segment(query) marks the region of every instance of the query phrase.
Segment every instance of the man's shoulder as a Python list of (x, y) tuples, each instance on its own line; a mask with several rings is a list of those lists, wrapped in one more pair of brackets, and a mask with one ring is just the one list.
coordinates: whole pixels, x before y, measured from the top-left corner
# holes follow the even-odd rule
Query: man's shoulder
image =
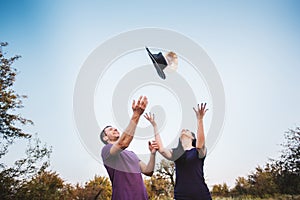
[(112, 146), (112, 144), (107, 144), (102, 148), (101, 152), (102, 158), (103, 156), (106, 157), (107, 155), (108, 153), (109, 155), (110, 151), (110, 150)]
[(102, 149), (102, 150), (106, 148), (111, 148), (112, 146), (112, 144), (105, 144)]
[(102, 149), (102, 151), (104, 151), (111, 148), (112, 146), (112, 144), (105, 144)]
[[(124, 158), (125, 159), (130, 158), (128, 157), (133, 158), (139, 159), (137, 155), (132, 151), (130, 150), (125, 149), (123, 150), (116, 155), (117, 157), (117, 155)], [(108, 159), (106, 158), (110, 157), (110, 149), (112, 148), (113, 144), (106, 144), (102, 149), (101, 154), (102, 158)]]

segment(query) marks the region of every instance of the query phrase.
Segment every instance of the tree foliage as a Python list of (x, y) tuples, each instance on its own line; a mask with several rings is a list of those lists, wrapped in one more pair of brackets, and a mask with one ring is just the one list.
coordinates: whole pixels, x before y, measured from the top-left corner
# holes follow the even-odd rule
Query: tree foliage
[(16, 138), (29, 138), (31, 135), (22, 131), (23, 130), (17, 126), (20, 124), (24, 125), (27, 124), (32, 124), (34, 123), (30, 120), (24, 118), (19, 114), (15, 112), (19, 109), (23, 107), (22, 103), (22, 99), (26, 98), (26, 96), (17, 94), (13, 89), (13, 85), (15, 81), (17, 73), (16, 69), (12, 67), (13, 63), (21, 57), (17, 55), (10, 58), (6, 58), (2, 49), (9, 44), (1, 42), (0, 45), (0, 135), (1, 144), (0, 147), (0, 158), (7, 153), (9, 145), (10, 145), (14, 142)]
[(64, 195), (64, 181), (59, 177), (57, 173), (53, 172), (41, 171), (41, 172), (35, 175), (32, 179), (27, 181), (23, 183), (19, 190), (17, 195), (17, 199), (23, 199), (27, 200), (28, 199), (35, 200), (46, 199), (44, 200), (51, 199), (56, 200), (63, 199)]
[(221, 184), (217, 184), (213, 186), (211, 193), (216, 196), (220, 196), (227, 197), (229, 194), (229, 188), (227, 184), (225, 183)]
[(175, 163), (172, 161), (168, 161), (164, 159), (163, 158), (159, 164), (158, 162), (158, 169), (156, 170), (157, 174), (159, 174), (162, 178), (167, 179), (169, 180), (173, 187), (175, 187)]
[(107, 200), (111, 199), (112, 194), (112, 190), (110, 181), (108, 177), (97, 176), (96, 175), (92, 181), (91, 179), (88, 183), (87, 181), (84, 186), (80, 186), (77, 184), (73, 189), (73, 193), (72, 197), (73, 199), (90, 200)]
[(296, 127), (295, 129), (289, 129), (285, 134), (285, 141), (282, 145), (283, 149), (279, 160), (275, 161), (274, 166), (276, 170), (276, 182), (278, 186), (281, 193), (288, 194), (300, 194), (300, 127)]
[(272, 195), (274, 195), (278, 193), (278, 187), (275, 182), (273, 170), (269, 164), (267, 164), (265, 168), (259, 167), (261, 166), (256, 167), (255, 172), (254, 172), (249, 175), (248, 176), (248, 181), (250, 185), (250, 187), (248, 187), (248, 193), (250, 193), (252, 195), (262, 197)]
[[(42, 145), (40, 140), (36, 136), (34, 137), (30, 134), (23, 131), (21, 127), (27, 124), (34, 124), (31, 120), (26, 119), (19, 114), (18, 110), (23, 107), (22, 101), (26, 96), (17, 94), (13, 88), (16, 79), (17, 71), (16, 69), (12, 67), (13, 63), (21, 57), (19, 56), (14, 56), (10, 58), (6, 58), (3, 49), (9, 44), (1, 42), (0, 45), (0, 143), (0, 199), (16, 199), (16, 195), (18, 194), (20, 189), (26, 181), (34, 176), (39, 172), (44, 171), (49, 165), (49, 161), (51, 150), (46, 145)], [(29, 143), (25, 152), (26, 157), (16, 160), (12, 166), (10, 166), (3, 161), (4, 156), (8, 154), (9, 146), (14, 144), (17, 139), (24, 139)]]
[(165, 199), (173, 198), (174, 195), (173, 194), (174, 188), (169, 179), (168, 179), (164, 177), (160, 174), (159, 173), (155, 173), (152, 177), (149, 178), (144, 180), (148, 195), (150, 200)]
[(282, 145), (284, 148), (282, 152), (281, 157), (280, 163), (282, 166), (284, 171), (288, 171), (291, 173), (299, 176), (300, 174), (300, 127), (296, 127), (295, 130), (291, 129), (289, 129), (286, 133), (285, 131), (285, 136), (286, 140)]
[[(290, 129), (284, 134), (285, 140), (282, 145), (283, 149), (278, 159), (270, 159), (268, 163), (266, 163), (265, 167), (258, 166), (253, 172), (249, 174), (246, 178), (242, 177), (238, 177), (235, 184), (234, 188), (230, 192), (230, 196), (248, 196), (248, 195), (261, 198), (266, 197), (282, 195), (300, 195), (300, 127), (296, 127), (295, 129)], [(219, 185), (213, 185), (213, 194), (220, 196), (224, 196), (221, 191), (222, 191), (222, 187)]]

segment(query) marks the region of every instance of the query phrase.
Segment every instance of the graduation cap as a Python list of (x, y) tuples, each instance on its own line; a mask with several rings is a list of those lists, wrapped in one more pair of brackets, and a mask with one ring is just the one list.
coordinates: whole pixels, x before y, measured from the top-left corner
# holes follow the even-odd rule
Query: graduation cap
[(151, 59), (158, 74), (162, 79), (165, 79), (166, 77), (164, 72), (163, 71), (167, 66), (168, 65), (166, 60), (160, 51), (158, 54), (152, 54), (148, 48), (146, 46), (146, 49)]
[(172, 51), (169, 52), (164, 55), (160, 52), (157, 54), (152, 54), (148, 48), (146, 47), (145, 47), (150, 57), (157, 72), (160, 78), (165, 79), (166, 79), (166, 74), (165, 76), (164, 70), (169, 72), (173, 72), (177, 70), (178, 66), (178, 61), (176, 53), (175, 53)]

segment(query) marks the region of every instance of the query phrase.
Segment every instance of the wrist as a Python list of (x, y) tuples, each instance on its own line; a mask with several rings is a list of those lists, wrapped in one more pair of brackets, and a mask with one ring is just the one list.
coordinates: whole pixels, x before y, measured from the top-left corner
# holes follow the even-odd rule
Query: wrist
[(131, 119), (133, 120), (138, 119), (140, 118), (141, 114), (136, 112), (134, 112)]
[(202, 122), (203, 121), (203, 117), (201, 118), (196, 119), (199, 121), (197, 122)]

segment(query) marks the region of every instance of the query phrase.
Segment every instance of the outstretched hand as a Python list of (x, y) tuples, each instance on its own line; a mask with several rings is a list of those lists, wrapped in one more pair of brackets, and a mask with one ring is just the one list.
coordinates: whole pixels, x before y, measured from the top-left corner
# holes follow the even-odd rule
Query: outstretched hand
[(153, 113), (149, 112), (149, 115), (148, 113), (144, 114), (144, 117), (153, 125), (151, 126), (156, 126), (155, 117)]
[(146, 96), (140, 96), (137, 102), (136, 103), (134, 99), (133, 101), (132, 106), (133, 113), (139, 115), (139, 116), (143, 114), (144, 111), (147, 106), (148, 102), (148, 100)]
[(200, 108), (198, 103), (197, 108), (196, 110), (193, 106), (193, 110), (195, 111), (196, 116), (198, 120), (202, 120), (205, 114), (208, 110), (207, 108), (206, 110), (206, 103), (201, 103), (201, 104)]

